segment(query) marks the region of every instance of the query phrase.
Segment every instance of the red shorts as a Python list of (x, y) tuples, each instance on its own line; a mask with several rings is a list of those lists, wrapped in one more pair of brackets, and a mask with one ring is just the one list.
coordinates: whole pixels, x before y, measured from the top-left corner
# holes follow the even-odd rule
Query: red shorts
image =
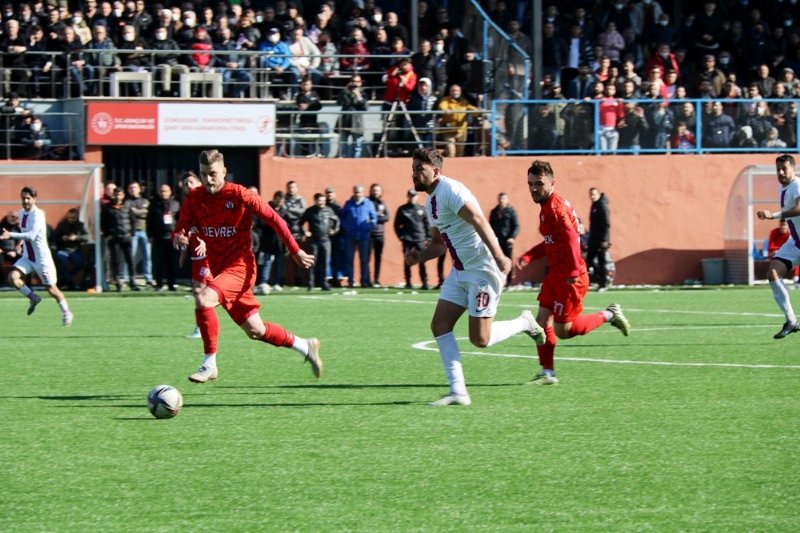
[(556, 323), (570, 323), (579, 316), (583, 310), (582, 302), (588, 290), (589, 284), (588, 274), (584, 273), (579, 277), (577, 283), (569, 284), (563, 275), (548, 274), (544, 279), (538, 299), (541, 306), (552, 311)]
[(260, 309), (260, 304), (256, 299), (252, 291), (256, 276), (255, 269), (243, 265), (238, 267), (224, 270), (218, 275), (208, 282), (208, 286), (218, 294), (221, 305), (237, 325), (243, 324), (246, 320)]
[(192, 258), (191, 262), (192, 268), (192, 280), (200, 286), (207, 286), (213, 279), (207, 257), (196, 259)]

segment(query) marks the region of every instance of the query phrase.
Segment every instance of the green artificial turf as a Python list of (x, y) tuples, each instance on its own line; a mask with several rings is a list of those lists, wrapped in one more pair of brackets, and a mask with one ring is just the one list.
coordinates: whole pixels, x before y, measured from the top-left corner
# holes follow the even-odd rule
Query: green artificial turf
[[(318, 382), (296, 352), (249, 341), (221, 310), (220, 379), (200, 386), (185, 379), (201, 361), (202, 342), (185, 338), (194, 327), (193, 304), (182, 295), (70, 295), (76, 323), (62, 329), (57, 306), (47, 298), (29, 318), (26, 301), (16, 293), (0, 294), (2, 325), (0, 361), (0, 531), (764, 531), (798, 531), (800, 517), (800, 333), (777, 342), (771, 338), (783, 323), (767, 287), (754, 289), (633, 291), (617, 290), (587, 296), (586, 311), (596, 311), (615, 301), (621, 303), (634, 329), (628, 339), (606, 324), (588, 336), (559, 341), (556, 353), (559, 386), (526, 385), (538, 369), (533, 342), (524, 334), (484, 350), (468, 344), (464, 319), (457, 329), (473, 406), (433, 408), (426, 405), (448, 390), (429, 327), (437, 293), (390, 290), (362, 291), (355, 295), (298, 291), (261, 297), (263, 316), (303, 336), (320, 337), (326, 373)], [(182, 391), (185, 405), (178, 418), (154, 420), (145, 407), (148, 390), (164, 382)], [(505, 293), (497, 319), (514, 318), (524, 308), (535, 308), (535, 292)]]

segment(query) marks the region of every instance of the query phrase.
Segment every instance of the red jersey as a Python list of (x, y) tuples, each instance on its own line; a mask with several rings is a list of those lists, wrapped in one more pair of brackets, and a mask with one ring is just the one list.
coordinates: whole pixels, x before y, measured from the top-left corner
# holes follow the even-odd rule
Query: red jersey
[(541, 205), (539, 232), (544, 236), (544, 241), (532, 248), (521, 257), (524, 261), (531, 262), (542, 257), (546, 257), (548, 274), (554, 274), (565, 277), (576, 278), (587, 273), (587, 267), (581, 254), (577, 215), (569, 202), (554, 192), (547, 201)]
[(285, 222), (272, 208), (268, 203), (255, 193), (238, 184), (225, 183), (215, 195), (209, 194), (204, 187), (198, 187), (190, 191), (180, 212), (180, 217), (174, 234), (184, 232), (188, 235), (192, 231), (196, 231), (206, 244), (206, 250), (211, 271), (215, 277), (231, 267), (243, 264), (255, 269), (255, 261), (251, 245), (251, 230), (254, 214), (271, 226), (285, 244), (289, 253), (294, 255), (300, 249)]

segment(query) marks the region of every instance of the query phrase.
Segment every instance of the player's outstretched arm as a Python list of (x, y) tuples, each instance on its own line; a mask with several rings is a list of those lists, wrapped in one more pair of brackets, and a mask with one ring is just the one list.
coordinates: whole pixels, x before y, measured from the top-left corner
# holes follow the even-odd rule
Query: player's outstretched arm
[(315, 257), (312, 255), (307, 253), (301, 249), (299, 251), (291, 255), (291, 257), (296, 264), (306, 269), (310, 268), (314, 265), (315, 261)]

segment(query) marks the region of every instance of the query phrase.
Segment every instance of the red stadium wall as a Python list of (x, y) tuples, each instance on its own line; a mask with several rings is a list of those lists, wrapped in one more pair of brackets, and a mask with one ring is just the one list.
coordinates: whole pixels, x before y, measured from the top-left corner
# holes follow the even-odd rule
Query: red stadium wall
[[(728, 194), (737, 174), (747, 165), (775, 163), (772, 154), (743, 155), (599, 156), (555, 156), (547, 158), (555, 170), (557, 191), (572, 202), (582, 220), (588, 220), (589, 207), (588, 188), (596, 186), (608, 196), (612, 228), (612, 251), (617, 270), (616, 282), (620, 284), (680, 284), (685, 279), (702, 279), (701, 259), (722, 256), (724, 219)], [(266, 150), (262, 157), (261, 190), (268, 199), (289, 180), (297, 180), (302, 195), (308, 200), (328, 186), (334, 186), (341, 204), (350, 197), (353, 184), (380, 183), (384, 189), (384, 197), (392, 214), (405, 199), (406, 190), (411, 186), (410, 159), (296, 159), (272, 158)], [(534, 157), (448, 159), (443, 173), (467, 184), (476, 195), (487, 217), (499, 192), (507, 192), (520, 217), (521, 229), (515, 248), (515, 256), (541, 240), (536, 226), (538, 207), (531, 201), (527, 188), (527, 169)], [(388, 227), (381, 281), (385, 284), (403, 282), (401, 247), (392, 229)], [(542, 270), (533, 268), (517, 277), (517, 282), (539, 277)]]

